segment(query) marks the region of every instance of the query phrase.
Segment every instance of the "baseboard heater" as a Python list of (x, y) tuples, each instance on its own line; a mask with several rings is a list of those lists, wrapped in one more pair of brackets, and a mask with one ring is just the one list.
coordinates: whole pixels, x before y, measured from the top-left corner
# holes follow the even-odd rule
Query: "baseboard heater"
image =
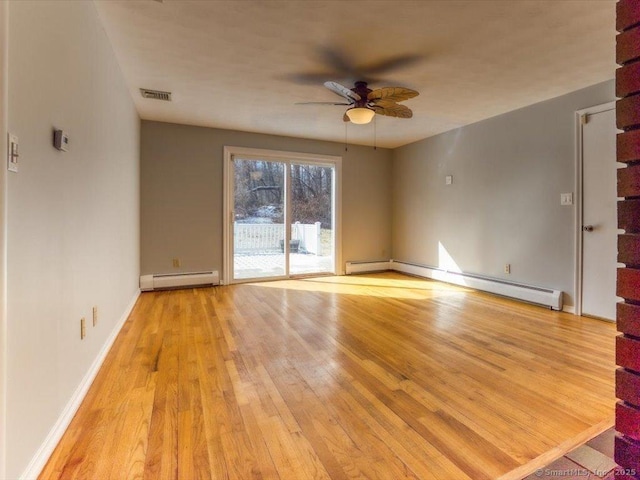
[(346, 275), (357, 273), (375, 272), (386, 271), (391, 269), (389, 261), (361, 261), (359, 262), (346, 262), (345, 271)]
[(208, 271), (206, 272), (200, 272), (173, 274), (143, 275), (140, 278), (140, 287), (141, 291), (149, 291), (163, 289), (179, 288), (200, 286), (215, 285), (219, 285), (219, 276), (218, 271)]
[(533, 286), (518, 284), (496, 279), (469, 274), (446, 271), (435, 267), (391, 260), (387, 262), (376, 261), (366, 262), (347, 262), (346, 267), (347, 274), (392, 270), (431, 279), (484, 291), (544, 306), (560, 311), (563, 307), (563, 296), (562, 291)]

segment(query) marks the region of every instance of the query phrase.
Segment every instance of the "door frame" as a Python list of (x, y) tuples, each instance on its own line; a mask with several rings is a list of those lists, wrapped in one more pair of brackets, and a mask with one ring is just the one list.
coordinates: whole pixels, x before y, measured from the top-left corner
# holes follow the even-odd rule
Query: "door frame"
[[(232, 197), (233, 189), (232, 162), (234, 156), (258, 157), (265, 160), (280, 161), (285, 161), (288, 167), (291, 163), (298, 162), (313, 164), (334, 165), (334, 201), (333, 214), (334, 236), (334, 270), (337, 275), (341, 274), (342, 254), (342, 218), (341, 214), (342, 182), (342, 156), (336, 156), (295, 152), (231, 146), (224, 146), (223, 151), (223, 266), (221, 280), (222, 285), (235, 283), (232, 278), (233, 260), (231, 237), (233, 230), (232, 206), (234, 201)], [(286, 201), (285, 206), (286, 211), (285, 220), (289, 221), (290, 215), (288, 201)], [(285, 228), (285, 247), (290, 234), (290, 229)], [(285, 185), (285, 191), (289, 192), (289, 185)], [(288, 184), (289, 175), (285, 175), (285, 180)], [(288, 258), (286, 258), (287, 264), (288, 273)]]
[(582, 230), (583, 208), (583, 159), (584, 155), (583, 146), (583, 126), (586, 118), (590, 115), (601, 113), (611, 110), (615, 110), (617, 102), (613, 101), (598, 105), (575, 111), (575, 118), (576, 144), (574, 189), (575, 193), (574, 224), (575, 240), (575, 264), (574, 287), (575, 294), (574, 303), (574, 314), (578, 315), (582, 315), (582, 308), (583, 290), (582, 286), (583, 274), (583, 249)]

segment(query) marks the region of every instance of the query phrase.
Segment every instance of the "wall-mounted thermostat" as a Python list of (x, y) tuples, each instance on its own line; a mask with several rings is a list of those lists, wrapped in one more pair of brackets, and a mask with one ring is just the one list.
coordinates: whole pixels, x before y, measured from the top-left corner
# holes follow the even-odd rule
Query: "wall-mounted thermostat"
[(67, 133), (62, 130), (54, 130), (54, 147), (59, 150), (64, 151), (68, 151), (69, 143), (69, 137)]

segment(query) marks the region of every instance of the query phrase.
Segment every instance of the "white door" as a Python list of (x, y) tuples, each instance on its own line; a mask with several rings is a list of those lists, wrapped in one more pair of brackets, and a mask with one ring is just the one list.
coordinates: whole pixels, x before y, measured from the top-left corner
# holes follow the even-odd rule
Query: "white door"
[(617, 298), (615, 294), (616, 284), (617, 244), (617, 178), (615, 109), (602, 112), (588, 115), (587, 122), (582, 124), (583, 154), (582, 170), (583, 174), (582, 257), (582, 314), (615, 321)]

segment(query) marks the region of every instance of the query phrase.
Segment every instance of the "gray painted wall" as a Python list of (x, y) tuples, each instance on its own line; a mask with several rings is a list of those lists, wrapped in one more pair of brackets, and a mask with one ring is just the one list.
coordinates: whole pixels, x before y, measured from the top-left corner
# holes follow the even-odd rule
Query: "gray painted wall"
[[(343, 261), (388, 259), (391, 251), (391, 150), (351, 145), (345, 153), (343, 144), (148, 121), (143, 121), (141, 131), (141, 274), (150, 274), (212, 270), (222, 271), (223, 146), (235, 146), (338, 156), (343, 157), (342, 205)], [(181, 268), (172, 268), (172, 258), (181, 258)]]
[[(615, 100), (614, 83), (610, 81), (411, 144), (394, 150), (393, 168), (392, 257), (398, 260), (439, 267), (446, 261), (445, 249), (461, 271), (565, 291), (565, 304), (572, 305), (574, 296), (575, 242), (574, 206), (560, 206), (560, 193), (575, 191), (575, 111)], [(503, 272), (505, 262), (511, 264), (512, 272), (509, 276)], [(445, 175), (453, 175), (453, 185), (445, 186)]]
[[(9, 2), (10, 28), (9, 57), (9, 130), (20, 138), (19, 174), (8, 174), (8, 265), (7, 478), (17, 480), (40, 448), (138, 290), (139, 256), (139, 119), (93, 2), (58, 1), (54, 2)], [(70, 150), (63, 154), (52, 147), (52, 127), (64, 128), (70, 135)], [(80, 341), (80, 317), (87, 317), (87, 337)], [(91, 326), (92, 306), (100, 308), (98, 326)]]

